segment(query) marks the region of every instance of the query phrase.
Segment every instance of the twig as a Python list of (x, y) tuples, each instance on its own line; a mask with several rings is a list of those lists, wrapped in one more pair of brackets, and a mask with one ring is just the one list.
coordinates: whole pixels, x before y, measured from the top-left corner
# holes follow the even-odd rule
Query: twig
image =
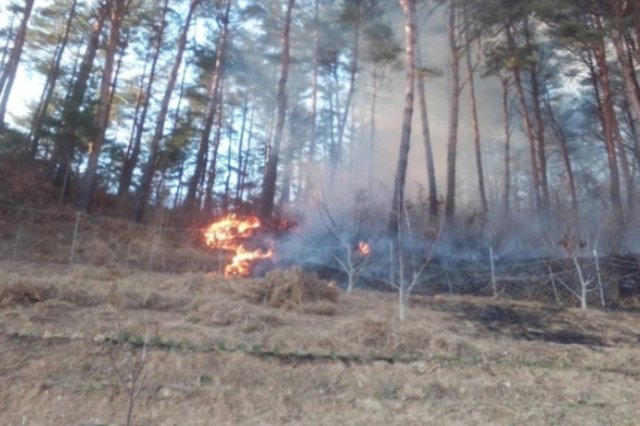
[(81, 214), (81, 212), (77, 210), (76, 214), (74, 230), (73, 235), (72, 244), (70, 249), (69, 264), (70, 266), (73, 262), (74, 256), (77, 243), (77, 239), (78, 233)]
[(21, 236), (22, 224), (19, 224), (17, 230), (12, 253), (12, 260), (16, 260), (17, 253), (19, 245), (20, 238)]

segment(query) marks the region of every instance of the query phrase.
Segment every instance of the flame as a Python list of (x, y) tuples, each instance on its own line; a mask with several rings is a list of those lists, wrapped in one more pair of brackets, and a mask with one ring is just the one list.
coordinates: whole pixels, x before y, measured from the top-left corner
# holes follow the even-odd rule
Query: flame
[(256, 260), (267, 259), (273, 257), (273, 252), (271, 248), (267, 251), (257, 250), (250, 251), (245, 249), (244, 246), (239, 246), (234, 257), (229, 265), (226, 266), (224, 272), (225, 276), (234, 276), (241, 277), (250, 275), (252, 265)]
[(268, 250), (249, 250), (241, 242), (253, 236), (261, 225), (260, 220), (256, 216), (239, 217), (234, 214), (230, 214), (209, 225), (203, 232), (206, 245), (215, 249), (226, 250), (236, 252), (230, 264), (226, 266), (224, 272), (225, 276), (234, 276), (238, 277), (250, 275), (252, 266), (255, 261), (261, 259), (267, 259), (273, 257), (273, 251), (270, 247)]
[(358, 242), (357, 251), (360, 255), (364, 256), (368, 256), (371, 254), (372, 250), (371, 245), (363, 241), (359, 241), (361, 242)]

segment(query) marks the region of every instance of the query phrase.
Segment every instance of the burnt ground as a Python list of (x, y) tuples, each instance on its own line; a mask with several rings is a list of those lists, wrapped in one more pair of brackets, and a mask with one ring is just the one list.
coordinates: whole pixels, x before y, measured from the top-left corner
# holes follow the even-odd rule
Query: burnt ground
[(584, 311), (549, 304), (457, 295), (412, 298), (406, 322), (398, 322), (394, 294), (358, 291), (351, 294), (340, 293), (337, 301), (310, 301), (297, 294), (279, 292), (279, 301), (291, 297), (292, 303), (272, 303), (256, 297), (263, 283), (258, 280), (227, 280), (216, 275), (143, 273), (112, 266), (72, 268), (0, 261), (0, 425), (112, 425), (126, 423), (131, 373), (142, 372), (132, 389), (139, 390), (133, 406), (133, 424), (142, 425), (335, 425), (516, 424), (633, 425), (640, 419), (640, 312), (633, 309)]

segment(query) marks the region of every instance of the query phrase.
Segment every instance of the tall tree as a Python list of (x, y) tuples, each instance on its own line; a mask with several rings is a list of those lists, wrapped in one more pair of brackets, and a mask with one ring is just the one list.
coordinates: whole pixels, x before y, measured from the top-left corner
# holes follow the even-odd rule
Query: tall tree
[(10, 96), (22, 53), (24, 44), (26, 39), (28, 24), (35, 0), (25, 0), (25, 4), (23, 8), (23, 13), (21, 22), (14, 39), (14, 43), (7, 62), (4, 66), (0, 75), (0, 132), (5, 127), (5, 118), (9, 96)]
[(606, 51), (604, 40), (600, 39), (595, 41), (592, 51), (588, 52), (590, 73), (593, 82), (594, 92), (600, 117), (602, 122), (603, 134), (609, 169), (610, 189), (610, 196), (612, 205), (617, 217), (620, 219), (624, 217), (620, 191), (620, 181), (618, 165), (616, 154), (616, 143), (614, 135), (614, 120), (613, 95), (610, 78), (609, 67), (606, 57)]
[(205, 115), (196, 158), (195, 169), (188, 186), (187, 194), (185, 202), (191, 207), (195, 206), (198, 188), (205, 175), (207, 155), (210, 142), (211, 132), (217, 115), (221, 114), (222, 104), (222, 93), (221, 88), (225, 64), (225, 58), (228, 40), (229, 30), (229, 17), (231, 5), (231, 0), (226, 0), (223, 5), (222, 11), (218, 17), (220, 27), (214, 75), (209, 88), (207, 109)]
[[(476, 164), (476, 170), (478, 178), (478, 189), (483, 213), (487, 214), (488, 210), (488, 206), (485, 186), (481, 145), (481, 139), (477, 107), (475, 79), (475, 74), (477, 66), (480, 62), (480, 58), (481, 50), (477, 52), (478, 58), (472, 62), (472, 43), (473, 39), (477, 39), (480, 44), (480, 35), (475, 23), (471, 22), (471, 18), (467, 8), (464, 8), (464, 16), (466, 23), (470, 28), (464, 31), (466, 47), (467, 80), (469, 91), (469, 98), (473, 132), (473, 143), (475, 152)], [(471, 29), (475, 29), (474, 34), (471, 34)]]
[(156, 22), (153, 22), (153, 31), (151, 35), (151, 43), (152, 51), (150, 61), (150, 69), (146, 79), (146, 83), (144, 90), (140, 90), (136, 102), (136, 112), (134, 115), (134, 124), (132, 127), (132, 136), (123, 164), (119, 182), (118, 195), (122, 196), (128, 194), (132, 179), (133, 171), (139, 160), (143, 135), (145, 130), (146, 121), (153, 93), (153, 89), (156, 78), (158, 61), (164, 44), (166, 27), (167, 27), (167, 15), (169, 11), (169, 0), (163, 0), (162, 6), (158, 14)]
[(549, 206), (549, 192), (548, 185), (547, 166), (544, 122), (542, 117), (541, 102), (540, 75), (539, 55), (537, 51), (537, 47), (533, 41), (532, 26), (529, 19), (525, 17), (523, 25), (523, 31), (525, 42), (524, 50), (533, 57), (527, 62), (530, 79), (531, 100), (535, 125), (535, 132), (537, 159), (539, 169), (541, 198), (541, 209), (546, 212)]
[(260, 211), (262, 218), (268, 218), (272, 216), (275, 205), (275, 199), (279, 160), (286, 115), (287, 101), (286, 90), (290, 64), (290, 34), (292, 19), (292, 14), (295, 4), (295, 0), (287, 0), (282, 41), (282, 54), (280, 76), (278, 81), (276, 97), (276, 123), (273, 141), (267, 160), (263, 181)]
[(404, 16), (405, 42), (405, 94), (402, 130), (400, 142), (400, 147), (396, 172), (389, 220), (387, 229), (390, 234), (398, 234), (400, 224), (400, 220), (404, 206), (404, 195), (409, 154), (411, 138), (416, 69), (415, 53), (416, 41), (416, 4), (415, 0), (398, 0), (403, 10)]
[(461, 48), (458, 41), (458, 30), (457, 7), (456, 3), (452, 1), (449, 5), (448, 14), (448, 36), (450, 60), (451, 83), (450, 92), (449, 131), (448, 137), (447, 150), (447, 190), (445, 204), (445, 215), (447, 222), (451, 223), (454, 218), (455, 213), (456, 183), (456, 168), (459, 118), (459, 107), (461, 87), (460, 82), (460, 62)]
[(105, 60), (102, 73), (99, 94), (99, 102), (96, 117), (97, 123), (97, 134), (91, 144), (87, 168), (84, 174), (81, 191), (77, 204), (79, 210), (89, 210), (97, 176), (99, 158), (109, 124), (109, 118), (112, 95), (112, 81), (115, 59), (120, 43), (122, 23), (132, 0), (113, 0), (108, 3), (107, 9), (110, 23), (105, 55)]
[(156, 166), (157, 158), (161, 142), (164, 135), (165, 125), (170, 104), (177, 80), (179, 71), (183, 61), (184, 52), (186, 48), (190, 28), (194, 13), (201, 0), (191, 0), (187, 13), (178, 38), (178, 43), (176, 53), (160, 106), (160, 110), (156, 116), (156, 120), (155, 129), (150, 143), (148, 159), (143, 167), (143, 175), (141, 180), (135, 216), (137, 221), (142, 221), (150, 194), (152, 181)]
[(522, 118), (526, 137), (529, 143), (529, 150), (531, 166), (531, 172), (533, 185), (532, 190), (534, 197), (535, 205), (537, 209), (543, 209), (543, 202), (540, 189), (541, 185), (540, 173), (536, 148), (536, 139), (526, 97), (524, 84), (522, 80), (522, 70), (526, 59), (516, 44), (513, 24), (510, 22), (505, 25), (505, 31), (508, 49), (511, 55), (507, 63), (513, 74), (515, 87), (520, 106), (520, 111)]
[(426, 87), (425, 80), (427, 71), (422, 62), (422, 56), (420, 39), (419, 34), (416, 38), (415, 56), (417, 71), (417, 84), (416, 88), (418, 93), (419, 104), (422, 129), (422, 134), (425, 152), (426, 166), (428, 182), (428, 196), (429, 212), (432, 217), (436, 216), (438, 212), (438, 201), (437, 186), (434, 159), (427, 107), (426, 96)]
[(61, 72), (61, 62), (66, 49), (73, 23), (76, 17), (77, 0), (73, 0), (65, 20), (66, 22), (55, 49), (47, 75), (43, 91), (30, 128), (28, 138), (30, 142), (30, 156), (32, 159), (36, 156), (39, 146), (42, 129), (50, 105), (53, 97), (57, 82)]
[(511, 111), (509, 99), (511, 82), (509, 76), (504, 74), (500, 76), (500, 81), (502, 90), (502, 94), (501, 98), (502, 102), (503, 126), (504, 140), (504, 165), (503, 188), (503, 195), (502, 195), (504, 211), (507, 215), (510, 211), (511, 183)]
[(94, 19), (87, 39), (87, 43), (72, 86), (66, 95), (63, 103), (60, 127), (55, 139), (54, 151), (51, 157), (51, 168), (55, 183), (60, 189), (60, 202), (65, 199), (71, 172), (71, 165), (77, 143), (78, 129), (82, 125), (81, 107), (85, 98), (95, 59), (98, 51), (101, 34), (108, 15), (108, 10), (105, 2), (99, 1), (94, 10)]

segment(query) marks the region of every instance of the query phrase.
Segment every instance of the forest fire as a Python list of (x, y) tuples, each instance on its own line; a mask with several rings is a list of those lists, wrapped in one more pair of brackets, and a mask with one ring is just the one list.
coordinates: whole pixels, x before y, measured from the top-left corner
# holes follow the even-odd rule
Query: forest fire
[(361, 256), (365, 256), (365, 257), (370, 255), (372, 251), (371, 245), (363, 241), (359, 241), (361, 242), (358, 242), (357, 251)]
[(258, 260), (263, 259), (268, 259), (273, 257), (273, 251), (270, 247), (268, 250), (259, 249), (253, 250), (247, 249), (243, 241), (254, 236), (261, 225), (260, 221), (256, 216), (239, 217), (234, 214), (230, 214), (214, 222), (204, 229), (203, 234), (207, 246), (216, 249), (236, 252), (230, 264), (225, 267), (224, 272), (224, 276), (234, 276), (239, 277), (250, 276), (253, 264)]

